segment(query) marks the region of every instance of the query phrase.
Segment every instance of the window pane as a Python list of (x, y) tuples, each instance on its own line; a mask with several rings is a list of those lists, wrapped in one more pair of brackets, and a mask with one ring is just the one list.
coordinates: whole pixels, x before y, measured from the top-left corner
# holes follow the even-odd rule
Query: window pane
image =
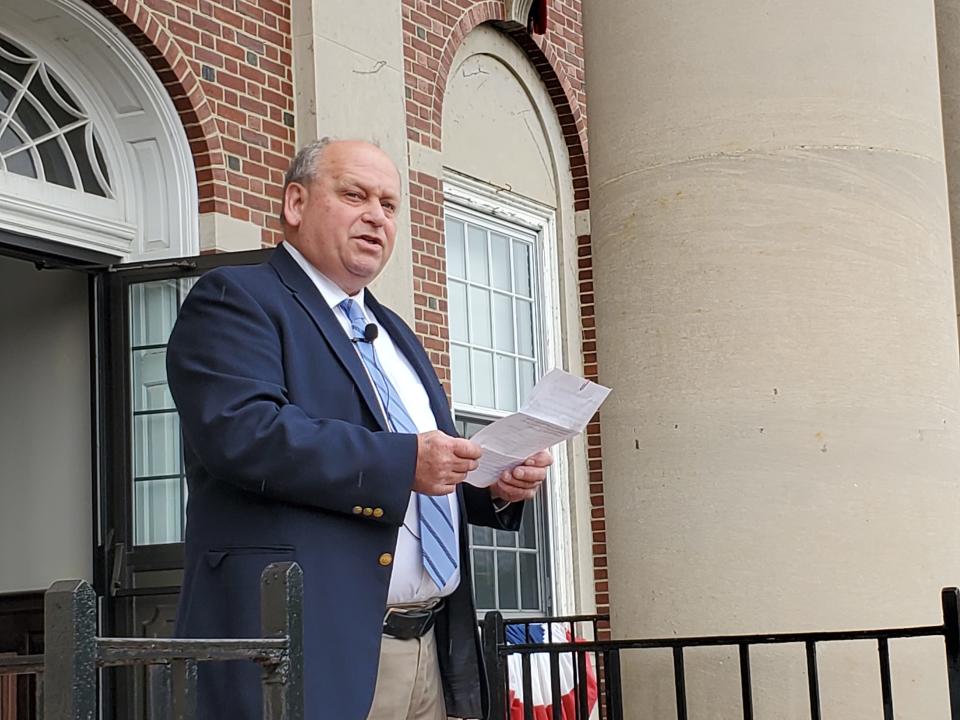
[(71, 169), (58, 139), (55, 138), (44, 142), (37, 146), (37, 150), (40, 156), (46, 181), (55, 184), (70, 188), (76, 187)]
[(512, 531), (496, 530), (495, 533), (497, 547), (507, 547), (511, 548), (516, 547), (517, 541), (517, 533)]
[(485, 285), (489, 284), (488, 256), (487, 243), (487, 233), (484, 229), (471, 225), (467, 227), (468, 241), (469, 263), (468, 277), (471, 281)]
[(179, 416), (174, 412), (134, 416), (133, 425), (134, 471), (135, 477), (145, 477), (161, 475), (179, 475), (181, 458)]
[[(0, 152), (7, 152), (23, 144), (23, 140), (13, 127), (12, 125), (9, 125), (0, 137)], [(2, 105), (2, 92), (3, 86), (2, 81), (0, 81), (0, 105)], [(2, 112), (2, 107), (0, 107), (0, 112)]]
[(456, 281), (450, 281), (448, 285), (448, 305), (450, 328), (450, 339), (454, 341), (466, 342), (468, 338), (467, 317), (467, 295), (466, 286)]
[(539, 566), (537, 555), (533, 553), (521, 553), (519, 557), (520, 571), (521, 607), (525, 610), (540, 610), (539, 575)]
[(49, 80), (53, 90), (59, 98), (63, 100), (66, 105), (78, 113), (82, 112), (78, 104), (66, 89), (48, 69), (47, 72), (47, 79)]
[(135, 482), (135, 543), (139, 545), (180, 542), (182, 538), (182, 510), (181, 493), (182, 489), (181, 478), (175, 478)]
[(471, 379), (469, 360), (469, 350), (461, 346), (451, 345), (451, 365), (453, 398), (455, 402), (472, 404)]
[[(93, 144), (95, 157), (102, 176), (109, 187), (110, 175), (105, 161), (103, 155), (101, 146), (95, 131), (93, 134)], [(195, 281), (196, 283), (196, 278), (186, 281), (182, 281), (182, 283), (190, 282), (190, 288)]]
[(66, 110), (51, 96), (43, 82), (40, 71), (34, 77), (29, 86), (28, 90), (45, 110), (49, 113), (57, 125), (61, 127), (79, 119), (77, 115)]
[(519, 609), (518, 596), (518, 579), (517, 554), (513, 551), (497, 551), (497, 572), (499, 608), (504, 610)]
[(162, 345), (166, 343), (176, 318), (180, 301), (177, 282), (173, 280), (159, 281), (132, 285), (130, 289), (131, 343), (134, 347), (148, 345)]
[(514, 241), (513, 245), (514, 267), (514, 282), (515, 292), (526, 297), (532, 297), (532, 288), (530, 258), (530, 246), (526, 243), (518, 241)]
[(519, 543), (520, 547), (527, 548), (536, 548), (536, 532), (535, 528), (536, 518), (535, 506), (534, 503), (529, 503), (524, 508), (522, 517), (521, 526), (518, 535)]
[(497, 380), (496, 384), (497, 408), (506, 411), (513, 411), (517, 410), (516, 367), (516, 361), (511, 357), (498, 355), (496, 360), (497, 364)]
[(490, 247), (492, 267), (492, 283), (495, 288), (508, 291), (512, 291), (512, 285), (510, 261), (510, 240), (507, 236), (494, 232), (490, 233)]
[(33, 158), (28, 150), (27, 149), (5, 159), (6, 167), (9, 172), (31, 178), (37, 178), (38, 174), (34, 162)]
[(488, 422), (483, 422), (464, 420), (457, 423), (460, 430), (462, 437), (469, 439), (481, 429), (490, 423)]
[(20, 126), (24, 128), (30, 137), (34, 139), (38, 138), (50, 132), (52, 127), (44, 120), (40, 113), (31, 103), (28, 95), (24, 95), (16, 107), (14, 114)]
[(476, 607), (481, 610), (496, 609), (496, 599), (494, 569), (494, 552), (490, 550), (473, 550), (473, 566), (475, 601)]
[(472, 350), (474, 378), (473, 389), (474, 393), (473, 404), (479, 406), (493, 408), (495, 404), (493, 360), (493, 353), (482, 351)]
[(165, 363), (167, 350), (159, 348), (132, 352), (132, 394), (134, 411), (147, 410), (175, 409), (167, 384)]
[[(0, 71), (5, 72), (20, 83), (26, 78), (26, 75), (32, 63), (28, 62), (22, 62), (10, 60), (4, 57), (0, 56)], [(6, 106), (0, 100), (0, 111), (5, 110)]]
[(466, 272), (464, 242), (464, 225), (460, 220), (449, 219), (445, 220), (445, 233), (447, 268), (447, 272), (449, 277), (466, 278)]
[(517, 349), (517, 353), (531, 358), (535, 356), (534, 349), (534, 333), (532, 309), (532, 303), (522, 300), (517, 300), (516, 305)]
[(475, 527), (471, 526), (472, 534), (472, 541), (474, 545), (493, 547), (493, 531), (491, 528), (481, 527)]
[(96, 175), (88, 152), (86, 148), (86, 133), (92, 130), (88, 124), (70, 131), (65, 136), (79, 171), (84, 192), (106, 197), (106, 193)]
[(489, 291), (471, 286), (469, 290), (470, 306), (470, 342), (475, 345), (486, 347), (492, 347), (492, 341), (490, 295)]
[(493, 297), (495, 336), (495, 349), (513, 353), (515, 351), (514, 340), (514, 323), (513, 300), (510, 296), (494, 293)]
[(535, 384), (535, 371), (534, 362), (522, 361), (518, 361), (519, 369), (519, 397), (518, 401), (521, 406), (526, 399), (528, 394)]

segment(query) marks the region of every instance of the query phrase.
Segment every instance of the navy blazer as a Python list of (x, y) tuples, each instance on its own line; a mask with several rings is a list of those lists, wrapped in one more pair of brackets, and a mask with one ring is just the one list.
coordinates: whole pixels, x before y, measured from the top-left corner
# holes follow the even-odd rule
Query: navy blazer
[[(392, 565), (381, 566), (383, 553), (393, 553), (411, 493), (417, 456), (417, 436), (389, 432), (359, 355), (317, 288), (286, 251), (278, 248), (264, 265), (219, 268), (202, 276), (184, 302), (167, 348), (167, 379), (181, 419), (188, 488), (185, 571), (176, 629), (180, 637), (256, 637), (259, 633), (259, 576), (270, 562), (296, 560), (304, 571), (304, 655), (306, 720), (360, 720), (367, 715), (375, 687), (384, 612)], [(466, 522), (516, 530), (520, 521), (520, 505), (495, 514), (489, 492), (463, 484), (458, 490), (461, 514), (461, 582), (436, 624), (437, 646), (448, 714), (460, 717), (485, 717), (486, 697), (472, 594)], [(262, 713), (259, 671), (251, 662), (201, 663), (199, 675), (199, 716), (207, 720), (255, 720)], [(420, 376), (440, 431), (456, 435), (444, 391), (417, 337), (396, 314), (379, 304), (368, 291), (365, 304)], [(356, 507), (383, 509), (380, 517), (355, 513)]]

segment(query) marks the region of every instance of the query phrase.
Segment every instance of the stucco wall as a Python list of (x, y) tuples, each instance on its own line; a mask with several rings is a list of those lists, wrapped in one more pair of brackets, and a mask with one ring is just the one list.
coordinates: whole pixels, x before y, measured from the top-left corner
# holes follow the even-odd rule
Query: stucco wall
[(0, 365), (0, 496), (0, 592), (46, 589), (56, 579), (75, 578), (92, 579), (92, 528), (90, 374), (87, 276), (67, 271), (37, 271), (28, 263), (0, 257), (0, 286), (3, 300), (0, 304), (0, 334), (3, 338)]

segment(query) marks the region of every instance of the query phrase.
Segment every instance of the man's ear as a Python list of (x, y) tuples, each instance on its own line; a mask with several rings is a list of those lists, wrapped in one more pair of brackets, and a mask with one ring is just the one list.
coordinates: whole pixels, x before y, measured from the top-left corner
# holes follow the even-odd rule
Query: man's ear
[(299, 227), (302, 219), (303, 209), (307, 199), (307, 188), (300, 183), (292, 182), (286, 188), (283, 200), (283, 210), (286, 225), (292, 227)]

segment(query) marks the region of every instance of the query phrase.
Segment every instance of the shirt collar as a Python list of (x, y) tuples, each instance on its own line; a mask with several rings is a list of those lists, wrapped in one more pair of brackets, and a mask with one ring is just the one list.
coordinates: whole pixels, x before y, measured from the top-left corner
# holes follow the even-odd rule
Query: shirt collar
[(349, 297), (360, 306), (366, 316), (365, 299), (365, 288), (354, 296), (350, 296), (340, 287), (317, 269), (289, 242), (283, 242), (280, 247), (286, 250), (311, 280), (317, 288), (331, 309), (336, 311), (340, 303)]

